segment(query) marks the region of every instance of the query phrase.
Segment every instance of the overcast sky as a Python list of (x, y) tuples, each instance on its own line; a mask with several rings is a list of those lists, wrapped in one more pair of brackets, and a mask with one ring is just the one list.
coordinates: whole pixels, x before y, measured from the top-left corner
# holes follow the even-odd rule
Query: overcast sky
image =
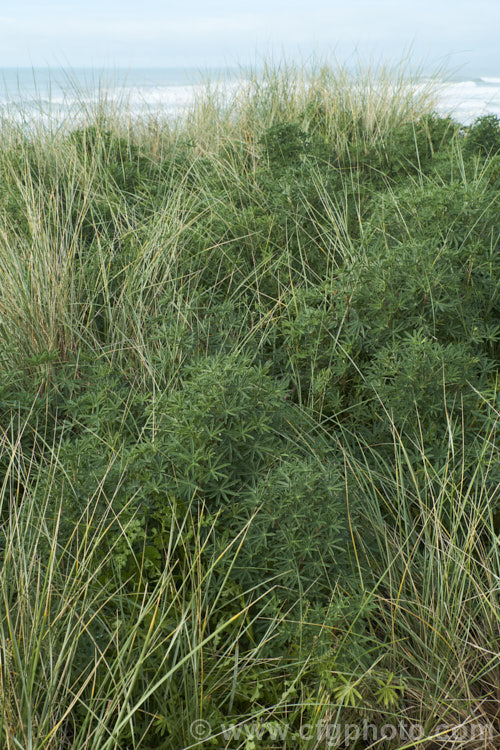
[(355, 49), (360, 56), (396, 59), (411, 48), (415, 59), (433, 64), (445, 62), (452, 68), (475, 74), (500, 75), (500, 0), (341, 0), (245, 0), (101, 0), (69, 1), (0, 0), (0, 66), (70, 65), (75, 66), (196, 66), (244, 63), (266, 54), (308, 57), (313, 53), (322, 56), (330, 53), (342, 60), (350, 59)]

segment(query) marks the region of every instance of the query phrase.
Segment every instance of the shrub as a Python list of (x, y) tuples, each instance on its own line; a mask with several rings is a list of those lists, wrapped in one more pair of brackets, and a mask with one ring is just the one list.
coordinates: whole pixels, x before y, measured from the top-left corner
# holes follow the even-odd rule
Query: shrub
[(483, 155), (494, 155), (500, 148), (500, 120), (497, 115), (490, 114), (482, 116), (477, 118), (468, 130), (465, 145), (466, 150), (472, 152), (478, 152)]
[[(342, 465), (334, 455), (323, 459), (319, 456), (298, 454), (283, 457), (276, 465), (261, 475), (255, 489), (239, 497), (227, 521), (237, 527), (253, 519), (235, 567), (235, 574), (245, 589), (268, 582), (268, 586), (277, 587), (278, 597), (293, 604), (300, 597), (314, 601), (327, 602), (340, 577), (344, 586), (354, 584), (349, 558), (350, 539), (349, 522)], [(350, 508), (351, 522), (355, 526), (357, 510), (355, 506)]]

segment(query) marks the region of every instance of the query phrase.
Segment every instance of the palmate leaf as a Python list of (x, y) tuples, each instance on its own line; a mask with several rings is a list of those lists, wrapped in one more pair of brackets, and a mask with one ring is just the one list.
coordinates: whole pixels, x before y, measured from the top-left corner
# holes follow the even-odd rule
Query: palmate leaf
[(359, 685), (359, 680), (349, 680), (344, 676), (338, 673), (337, 677), (341, 681), (341, 685), (333, 689), (333, 694), (336, 701), (341, 704), (355, 708), (363, 702), (363, 696), (357, 688)]

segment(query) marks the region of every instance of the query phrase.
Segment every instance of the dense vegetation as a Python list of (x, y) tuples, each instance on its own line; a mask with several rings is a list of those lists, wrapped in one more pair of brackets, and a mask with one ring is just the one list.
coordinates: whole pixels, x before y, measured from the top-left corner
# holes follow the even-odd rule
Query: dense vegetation
[[(499, 747), (499, 479), (500, 249), (499, 245), (500, 125), (494, 116), (481, 117), (469, 128), (433, 113), (432, 93), (402, 80), (365, 77), (355, 82), (339, 71), (281, 69), (245, 81), (229, 101), (210, 88), (177, 121), (135, 120), (105, 105), (58, 125), (4, 119), (0, 136), (0, 744), (9, 750), (211, 748), (313, 748), (346, 746), (321, 728), (331, 724), (419, 722), (429, 740), (379, 737), (376, 747), (459, 747), (450, 732), (473, 723), (485, 732), (470, 747)], [(228, 723), (248, 728), (237, 739), (220, 734)], [(366, 748), (371, 742), (352, 738), (348, 747)]]

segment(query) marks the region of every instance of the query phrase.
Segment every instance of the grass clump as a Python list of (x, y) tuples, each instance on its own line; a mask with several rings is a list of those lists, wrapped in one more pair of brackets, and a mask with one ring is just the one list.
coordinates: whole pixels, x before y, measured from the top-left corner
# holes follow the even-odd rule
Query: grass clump
[(0, 595), (0, 745), (9, 749), (253, 748), (296, 747), (410, 748), (497, 747), (500, 728), (498, 692), (499, 471), (497, 434), (499, 341), (498, 121), (481, 117), (465, 133), (458, 122), (434, 114), (432, 92), (386, 72), (353, 79), (341, 70), (269, 68), (242, 81), (229, 96), (210, 87), (176, 120), (133, 119), (125, 110), (99, 107), (59, 123), (24, 128), (5, 118), (0, 142)]

